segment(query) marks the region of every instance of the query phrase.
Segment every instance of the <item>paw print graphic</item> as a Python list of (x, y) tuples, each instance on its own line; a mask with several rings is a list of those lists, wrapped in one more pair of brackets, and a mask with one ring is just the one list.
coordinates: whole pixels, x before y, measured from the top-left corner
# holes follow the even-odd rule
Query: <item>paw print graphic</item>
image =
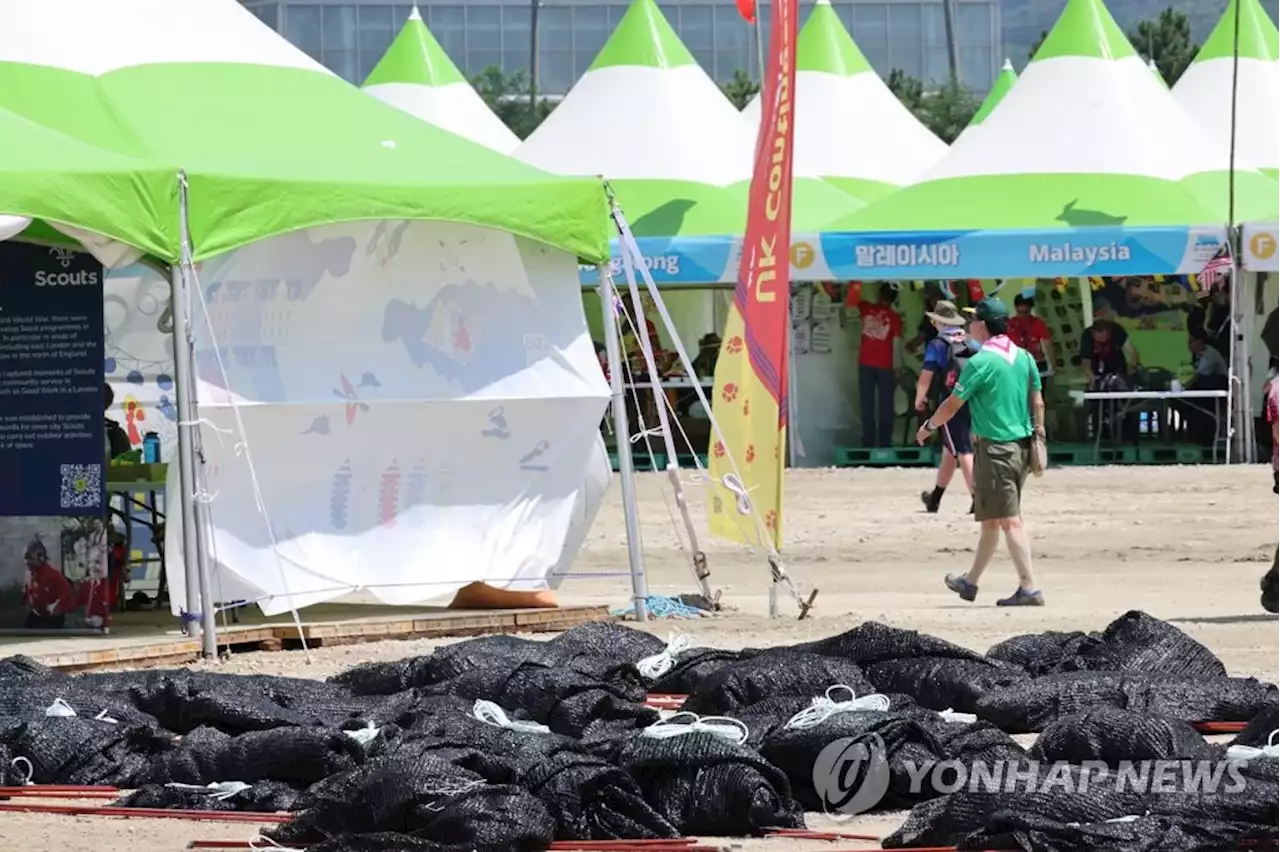
[(778, 519), (777, 512), (773, 510), (767, 512), (765, 519), (765, 526), (771, 531), (776, 531)]
[(736, 399), (738, 392), (738, 388), (736, 384), (732, 383), (726, 383), (722, 390), (722, 397), (725, 402), (732, 402)]
[(736, 354), (742, 351), (743, 347), (743, 339), (739, 336), (734, 336), (727, 341), (726, 350), (729, 354)]
[(753, 444), (749, 444), (745, 451), (745, 459), (747, 463), (753, 462), (756, 454)]
[(714, 444), (713, 451), (715, 458), (722, 458), (725, 456), (726, 450), (723, 442), (718, 441)]
[(776, 444), (773, 449), (773, 454), (775, 459), (780, 459), (780, 446)]
[(743, 409), (743, 413), (744, 417), (749, 416), (750, 414), (750, 403), (749, 399), (744, 400)]

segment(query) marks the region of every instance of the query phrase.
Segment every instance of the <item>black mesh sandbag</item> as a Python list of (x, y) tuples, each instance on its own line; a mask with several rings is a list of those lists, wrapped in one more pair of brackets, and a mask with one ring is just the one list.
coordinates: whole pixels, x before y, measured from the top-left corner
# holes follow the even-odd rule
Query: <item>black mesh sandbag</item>
[(834, 656), (849, 660), (861, 666), (892, 660), (921, 657), (941, 657), (966, 660), (982, 660), (982, 655), (934, 636), (916, 631), (892, 627), (878, 622), (866, 622), (848, 631), (819, 641), (789, 646), (790, 650)]
[(828, 687), (839, 684), (850, 687), (859, 696), (876, 691), (856, 664), (839, 658), (791, 651), (766, 651), (750, 659), (724, 665), (704, 680), (682, 705), (683, 710), (703, 715), (731, 714), (767, 698), (790, 696), (813, 698), (825, 694)]
[(38, 784), (109, 785), (120, 787), (133, 787), (147, 775), (153, 759), (173, 748), (172, 739), (153, 728), (139, 725), (116, 724), (82, 717), (51, 717), (25, 723), (16, 733), (9, 745), (14, 757), (23, 757), (30, 761), (32, 768), (32, 782)]
[(1280, 759), (1263, 756), (1259, 756), (1239, 764), (1239, 772), (1246, 777), (1252, 779), (1267, 781), (1274, 785), (1280, 780)]
[(1135, 820), (1069, 825), (1004, 809), (993, 814), (988, 825), (972, 833), (957, 844), (959, 850), (1015, 849), (1024, 852), (1109, 852), (1215, 852), (1243, 848), (1267, 848), (1257, 845), (1275, 836), (1275, 830), (1239, 823), (1227, 823), (1204, 820), (1187, 820), (1161, 816), (1143, 816)]
[(936, 793), (927, 783), (923, 787), (912, 779), (929, 778), (921, 772), (940, 759), (941, 749), (930, 731), (919, 721), (893, 712), (856, 711), (836, 713), (812, 728), (775, 730), (760, 748), (761, 756), (784, 771), (790, 780), (795, 796), (809, 811), (828, 811), (831, 805), (823, 801), (822, 792), (814, 789), (814, 772), (819, 756), (828, 745), (839, 740), (873, 736), (876, 750), (883, 749), (874, 759), (884, 758), (890, 772), (888, 790), (874, 809), (882, 810), (904, 809)]
[(558, 645), (553, 642), (540, 642), (507, 635), (496, 635), (475, 638), (440, 648), (432, 655), (415, 660), (408, 676), (409, 685), (415, 687), (430, 687), (476, 669), (500, 668), (513, 669), (525, 663), (532, 663), (550, 668), (562, 668), (574, 671), (613, 686), (631, 700), (642, 701), (648, 690), (634, 663), (580, 650), (572, 645)]
[(1058, 773), (1041, 775), (1038, 781), (1030, 775), (1031, 783), (1004, 772), (996, 784), (967, 782), (956, 792), (928, 800), (913, 807), (902, 826), (882, 841), (883, 849), (955, 845), (990, 823), (996, 813), (1006, 811), (1055, 824), (1093, 823), (1144, 812), (1144, 798), (1137, 793), (1119, 788), (1096, 773), (1086, 774), (1077, 767)]
[(761, 653), (754, 649), (730, 650), (715, 648), (693, 648), (677, 655), (673, 667), (650, 685), (649, 692), (667, 694), (686, 695), (698, 690), (709, 677), (725, 665), (751, 659)]
[(577, 741), (552, 733), (531, 732), (493, 726), (468, 716), (439, 716), (392, 744), (388, 750), (397, 758), (423, 757), (444, 761), (476, 773), (490, 783), (512, 783), (530, 791), (545, 804), (558, 826), (557, 839), (594, 840), (678, 837), (674, 828), (647, 804), (632, 778), (605, 759), (588, 754)]
[(972, 713), (978, 699), (989, 692), (1003, 690), (1028, 679), (1026, 674), (1012, 666), (980, 660), (943, 657), (920, 657), (899, 659), (870, 664), (864, 668), (866, 676), (879, 692), (896, 692), (911, 695), (921, 706), (936, 710), (952, 709), (961, 712)]
[(409, 678), (413, 664), (417, 658), (407, 658), (397, 661), (364, 663), (330, 677), (327, 681), (349, 689), (355, 696), (388, 696), (404, 691), (410, 687)]
[(638, 734), (612, 743), (611, 759), (635, 779), (649, 804), (682, 834), (720, 836), (758, 836), (768, 827), (800, 827), (804, 826), (803, 810), (792, 797), (787, 777), (755, 752), (710, 733), (699, 731), (660, 739)]
[(1049, 631), (1044, 633), (1028, 634), (1011, 637), (991, 647), (986, 654), (987, 658), (1017, 665), (1033, 676), (1039, 676), (1059, 670), (1063, 660), (1074, 656), (1101, 641), (1101, 634), (1094, 633)]
[(365, 718), (379, 726), (394, 725), (406, 731), (412, 730), (420, 724), (428, 724), (438, 716), (452, 717), (471, 716), (475, 700), (449, 695), (424, 695), (421, 690), (415, 689), (384, 697), (366, 710)]
[(1114, 620), (1104, 631), (1099, 642), (1078, 648), (1075, 655), (1063, 659), (1061, 670), (1121, 671), (1152, 674), (1167, 674), (1187, 678), (1217, 678), (1226, 676), (1226, 669), (1220, 660), (1204, 646), (1173, 625), (1139, 611), (1131, 611)]
[(1198, 759), (1211, 760), (1218, 756), (1220, 750), (1209, 742), (1187, 722), (1101, 705), (1071, 716), (1060, 717), (1045, 728), (1031, 749), (1032, 757), (1044, 761), (1063, 761), (1079, 764), (1088, 761), (1102, 761), (1113, 767), (1121, 761)]
[(1248, 722), (1246, 726), (1232, 741), (1231, 745), (1248, 746), (1259, 748), (1267, 746), (1272, 733), (1280, 728), (1280, 715), (1277, 704), (1271, 703), (1263, 706)]
[(658, 654), (666, 648), (667, 643), (655, 635), (612, 621), (597, 621), (578, 625), (550, 640), (547, 644), (572, 655), (595, 656), (622, 662), (636, 663), (641, 659)]
[(971, 723), (947, 722), (940, 719), (934, 720), (918, 719), (929, 730), (938, 746), (940, 758), (945, 761), (957, 760), (967, 766), (982, 764), (993, 766), (997, 764), (1025, 760), (1027, 756), (1026, 751), (1008, 734), (988, 722), (978, 721)]
[(0, 659), (0, 683), (10, 679), (45, 678), (64, 676), (59, 672), (50, 668), (25, 655), (16, 655)]
[(183, 786), (151, 784), (145, 785), (121, 798), (112, 806), (148, 809), (225, 811), (268, 813), (288, 811), (292, 809), (301, 792), (295, 787), (279, 782), (263, 781), (228, 796), (214, 795), (214, 790), (194, 790)]
[(520, 711), (521, 716), (546, 725), (556, 732), (576, 738), (596, 739), (648, 726), (659, 719), (656, 711), (630, 699), (618, 688), (573, 670), (523, 663), (514, 669), (500, 668), (471, 670), (443, 683), (420, 690), (425, 695), (452, 695), (464, 698), (489, 700), (508, 711)]
[(240, 676), (197, 672), (180, 671), (168, 673), (132, 687), (131, 692), (138, 707), (156, 717), (164, 727), (182, 734), (204, 725), (232, 734), (290, 726), (337, 726), (347, 719), (362, 716), (375, 700), (354, 695), (343, 686), (313, 680), (265, 676)]
[(1163, 675), (1103, 672), (1069, 672), (1053, 674), (1016, 684), (1005, 689), (988, 693), (977, 701), (974, 712), (1009, 733), (1038, 732), (1060, 717), (1075, 714), (1097, 706), (1109, 706), (1191, 722), (1206, 721), (1246, 721), (1278, 698), (1276, 687), (1250, 678), (1212, 678), (1186, 679)]
[(19, 786), (23, 785), (26, 780), (24, 769), (14, 766), (13, 761), (15, 756), (5, 742), (0, 741), (0, 786), (6, 787)]
[(222, 781), (238, 781), (242, 782), (277, 781), (301, 785), (309, 785), (331, 775), (348, 770), (365, 761), (365, 748), (345, 732), (330, 729), (285, 727), (264, 731), (252, 731), (232, 737), (215, 733), (196, 734), (210, 729), (200, 729), (184, 738), (177, 748), (155, 764), (151, 780), (158, 783), (172, 782), (201, 785)]
[[(511, 785), (490, 785), (476, 774), (428, 757), (400, 757), (392, 755), (372, 761), (357, 769), (336, 775), (311, 787), (295, 805), (302, 809), (293, 820), (270, 832), (272, 839), (281, 844), (316, 842), (344, 836), (388, 833), (415, 834), (436, 844), (435, 849), (462, 852), (501, 852), (546, 849), (554, 838), (555, 824), (542, 803), (526, 791)], [(353, 839), (350, 846), (334, 848), (368, 849)]]
[(1187, 819), (1202, 819), (1276, 826), (1280, 821), (1280, 791), (1275, 780), (1265, 780), (1249, 776), (1227, 762), (1187, 761), (1168, 769), (1162, 776), (1150, 775), (1147, 809), (1152, 813)]
[(61, 675), (53, 677), (33, 677), (0, 681), (0, 716), (30, 720), (45, 718), (47, 710), (60, 699), (79, 716), (89, 719), (102, 714), (123, 723), (157, 726), (157, 720), (151, 715), (138, 709), (127, 695), (118, 695), (92, 688), (78, 678)]

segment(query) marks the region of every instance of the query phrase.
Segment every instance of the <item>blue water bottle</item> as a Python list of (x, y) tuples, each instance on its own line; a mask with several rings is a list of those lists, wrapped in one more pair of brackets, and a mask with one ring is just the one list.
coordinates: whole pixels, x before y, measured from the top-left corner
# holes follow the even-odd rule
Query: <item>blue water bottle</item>
[(143, 459), (145, 463), (150, 464), (160, 463), (160, 440), (156, 432), (147, 432), (144, 437), (143, 444)]

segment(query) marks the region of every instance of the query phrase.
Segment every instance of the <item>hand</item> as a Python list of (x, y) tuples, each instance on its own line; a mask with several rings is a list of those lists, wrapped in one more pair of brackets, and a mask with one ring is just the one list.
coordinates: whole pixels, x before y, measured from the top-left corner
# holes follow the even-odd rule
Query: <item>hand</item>
[(57, 602), (49, 603), (45, 608), (48, 615), (54, 615), (57, 608)]
[(923, 424), (919, 429), (916, 435), (916, 441), (919, 446), (923, 446), (932, 434), (932, 431), (925, 426)]
[(914, 403), (914, 407), (917, 412), (922, 413), (926, 410), (926, 400), (923, 398), (917, 398)]

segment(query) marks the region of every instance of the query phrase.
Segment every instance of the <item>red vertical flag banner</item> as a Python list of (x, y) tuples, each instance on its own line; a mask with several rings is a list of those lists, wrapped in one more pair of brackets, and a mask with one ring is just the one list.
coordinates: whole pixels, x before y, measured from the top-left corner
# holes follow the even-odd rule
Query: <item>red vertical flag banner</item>
[[(761, 123), (749, 196), (749, 207), (737, 281), (715, 372), (713, 408), (724, 439), (714, 433), (708, 459), (711, 495), (710, 532), (721, 538), (753, 545), (768, 543), (780, 550), (787, 419), (787, 385), (789, 345), (790, 245), (798, 0), (771, 0), (771, 23), (761, 96)], [(767, 534), (762, 541), (757, 519), (763, 522)]]

